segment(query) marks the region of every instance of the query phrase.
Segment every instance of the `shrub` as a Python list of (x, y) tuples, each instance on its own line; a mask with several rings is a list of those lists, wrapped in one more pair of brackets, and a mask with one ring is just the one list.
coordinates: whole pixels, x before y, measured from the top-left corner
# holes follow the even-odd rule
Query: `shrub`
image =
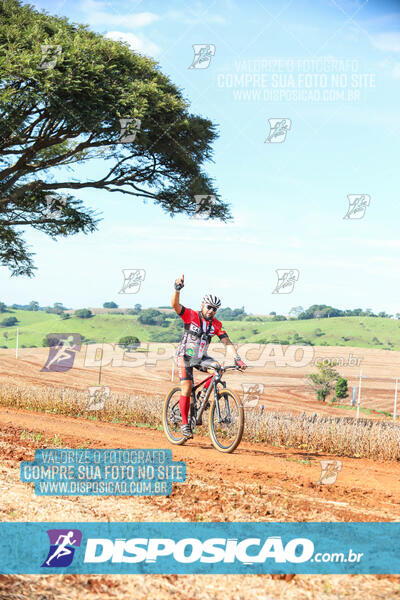
[(48, 334), (43, 338), (42, 342), (42, 346), (45, 347), (50, 347), (59, 345), (59, 336), (57, 336), (53, 334)]
[(347, 379), (340, 377), (336, 383), (335, 394), (337, 398), (344, 398), (348, 397), (348, 383)]
[(18, 319), (15, 317), (7, 317), (0, 322), (0, 326), (5, 327), (11, 327), (18, 323)]
[(140, 343), (139, 339), (135, 336), (125, 336), (119, 339), (118, 345), (130, 351), (135, 351), (140, 344)]
[(76, 317), (84, 319), (93, 317), (93, 313), (88, 309), (79, 309), (75, 311), (74, 314)]
[(156, 325), (164, 327), (168, 327), (168, 321), (166, 315), (155, 309), (146, 309), (141, 311), (138, 318), (138, 322), (147, 325)]

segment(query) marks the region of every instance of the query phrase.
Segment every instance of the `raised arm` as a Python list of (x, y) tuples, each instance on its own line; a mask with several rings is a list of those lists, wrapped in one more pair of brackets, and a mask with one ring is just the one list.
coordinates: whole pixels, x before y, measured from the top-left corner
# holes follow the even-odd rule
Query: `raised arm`
[(174, 284), (175, 288), (175, 290), (172, 296), (171, 305), (175, 312), (179, 315), (182, 310), (182, 306), (179, 301), (180, 297), (180, 291), (184, 286), (184, 275), (182, 274), (181, 278), (176, 279)]

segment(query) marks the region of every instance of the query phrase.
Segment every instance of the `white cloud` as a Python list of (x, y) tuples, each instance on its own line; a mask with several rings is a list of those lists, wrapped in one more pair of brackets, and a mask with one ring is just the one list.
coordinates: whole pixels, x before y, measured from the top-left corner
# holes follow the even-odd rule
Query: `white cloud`
[(378, 49), (389, 52), (400, 52), (400, 32), (386, 32), (373, 35), (371, 37), (373, 43)]
[(116, 41), (122, 41), (127, 42), (132, 49), (133, 50), (146, 55), (155, 57), (159, 54), (161, 49), (157, 45), (142, 34), (138, 34), (128, 33), (117, 31), (110, 31), (104, 36), (107, 38), (112, 39)]
[(105, 2), (93, 0), (85, 0), (82, 6), (82, 9), (85, 14), (85, 20), (92, 26), (106, 25), (110, 27), (138, 28), (149, 25), (160, 19), (159, 15), (149, 12), (121, 14), (102, 10), (108, 5)]

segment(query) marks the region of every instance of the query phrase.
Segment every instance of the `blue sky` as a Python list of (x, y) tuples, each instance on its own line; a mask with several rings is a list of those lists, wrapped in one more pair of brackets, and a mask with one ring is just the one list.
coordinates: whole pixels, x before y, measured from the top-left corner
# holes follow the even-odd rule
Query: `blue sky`
[[(0, 300), (9, 303), (36, 300), (45, 305), (60, 301), (69, 307), (100, 306), (109, 299), (124, 307), (139, 303), (146, 307), (169, 304), (173, 280), (184, 272), (186, 282), (181, 302), (195, 308), (206, 291), (220, 295), (225, 306), (244, 306), (248, 312), (265, 313), (271, 310), (286, 314), (293, 306), (323, 303), (343, 308), (366, 307), (400, 313), (398, 269), (400, 242), (397, 229), (400, 215), (398, 191), (400, 56), (400, 7), (394, 2), (377, 1), (359, 2), (333, 0), (305, 1), (222, 0), (194, 2), (64, 0), (42, 0), (31, 3), (38, 8), (70, 18), (114, 39), (124, 39), (134, 48), (159, 60), (162, 70), (181, 88), (194, 113), (210, 118), (218, 127), (220, 137), (214, 145), (214, 162), (207, 167), (224, 199), (231, 204), (233, 223), (195, 221), (181, 215), (172, 219), (158, 207), (126, 196), (86, 190), (79, 195), (89, 206), (102, 212), (103, 220), (96, 234), (74, 236), (55, 242), (39, 232), (26, 231), (25, 238), (33, 248), (37, 270), (35, 278), (11, 278), (6, 268), (0, 268)], [(122, 269), (145, 269), (146, 276), (138, 294), (121, 295)], [(298, 269), (299, 277), (291, 294), (272, 294), (277, 282), (276, 269)], [(362, 219), (345, 219), (349, 194), (369, 194), (370, 202)], [(207, 69), (189, 69), (194, 56), (193, 44), (212, 44), (215, 50)], [(290, 129), (282, 143), (265, 143), (270, 131), (268, 119), (290, 119)]]

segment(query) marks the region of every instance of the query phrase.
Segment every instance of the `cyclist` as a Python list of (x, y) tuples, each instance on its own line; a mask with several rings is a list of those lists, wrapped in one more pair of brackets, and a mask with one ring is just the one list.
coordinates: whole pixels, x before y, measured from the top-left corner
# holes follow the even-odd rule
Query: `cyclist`
[(219, 364), (216, 360), (207, 355), (207, 349), (213, 335), (217, 335), (223, 344), (227, 346), (233, 357), (236, 365), (243, 371), (247, 366), (241, 359), (219, 320), (215, 319), (215, 313), (221, 305), (221, 301), (217, 296), (210, 294), (205, 295), (202, 302), (200, 311), (195, 311), (179, 303), (180, 291), (184, 286), (184, 274), (182, 277), (175, 280), (174, 286), (175, 290), (173, 294), (171, 304), (175, 311), (182, 319), (184, 323), (184, 332), (176, 353), (179, 378), (181, 382), (181, 393), (179, 404), (182, 420), (181, 430), (185, 437), (192, 437), (191, 425), (187, 422), (190, 403), (190, 399), (193, 383), (193, 367), (205, 372), (210, 367)]

